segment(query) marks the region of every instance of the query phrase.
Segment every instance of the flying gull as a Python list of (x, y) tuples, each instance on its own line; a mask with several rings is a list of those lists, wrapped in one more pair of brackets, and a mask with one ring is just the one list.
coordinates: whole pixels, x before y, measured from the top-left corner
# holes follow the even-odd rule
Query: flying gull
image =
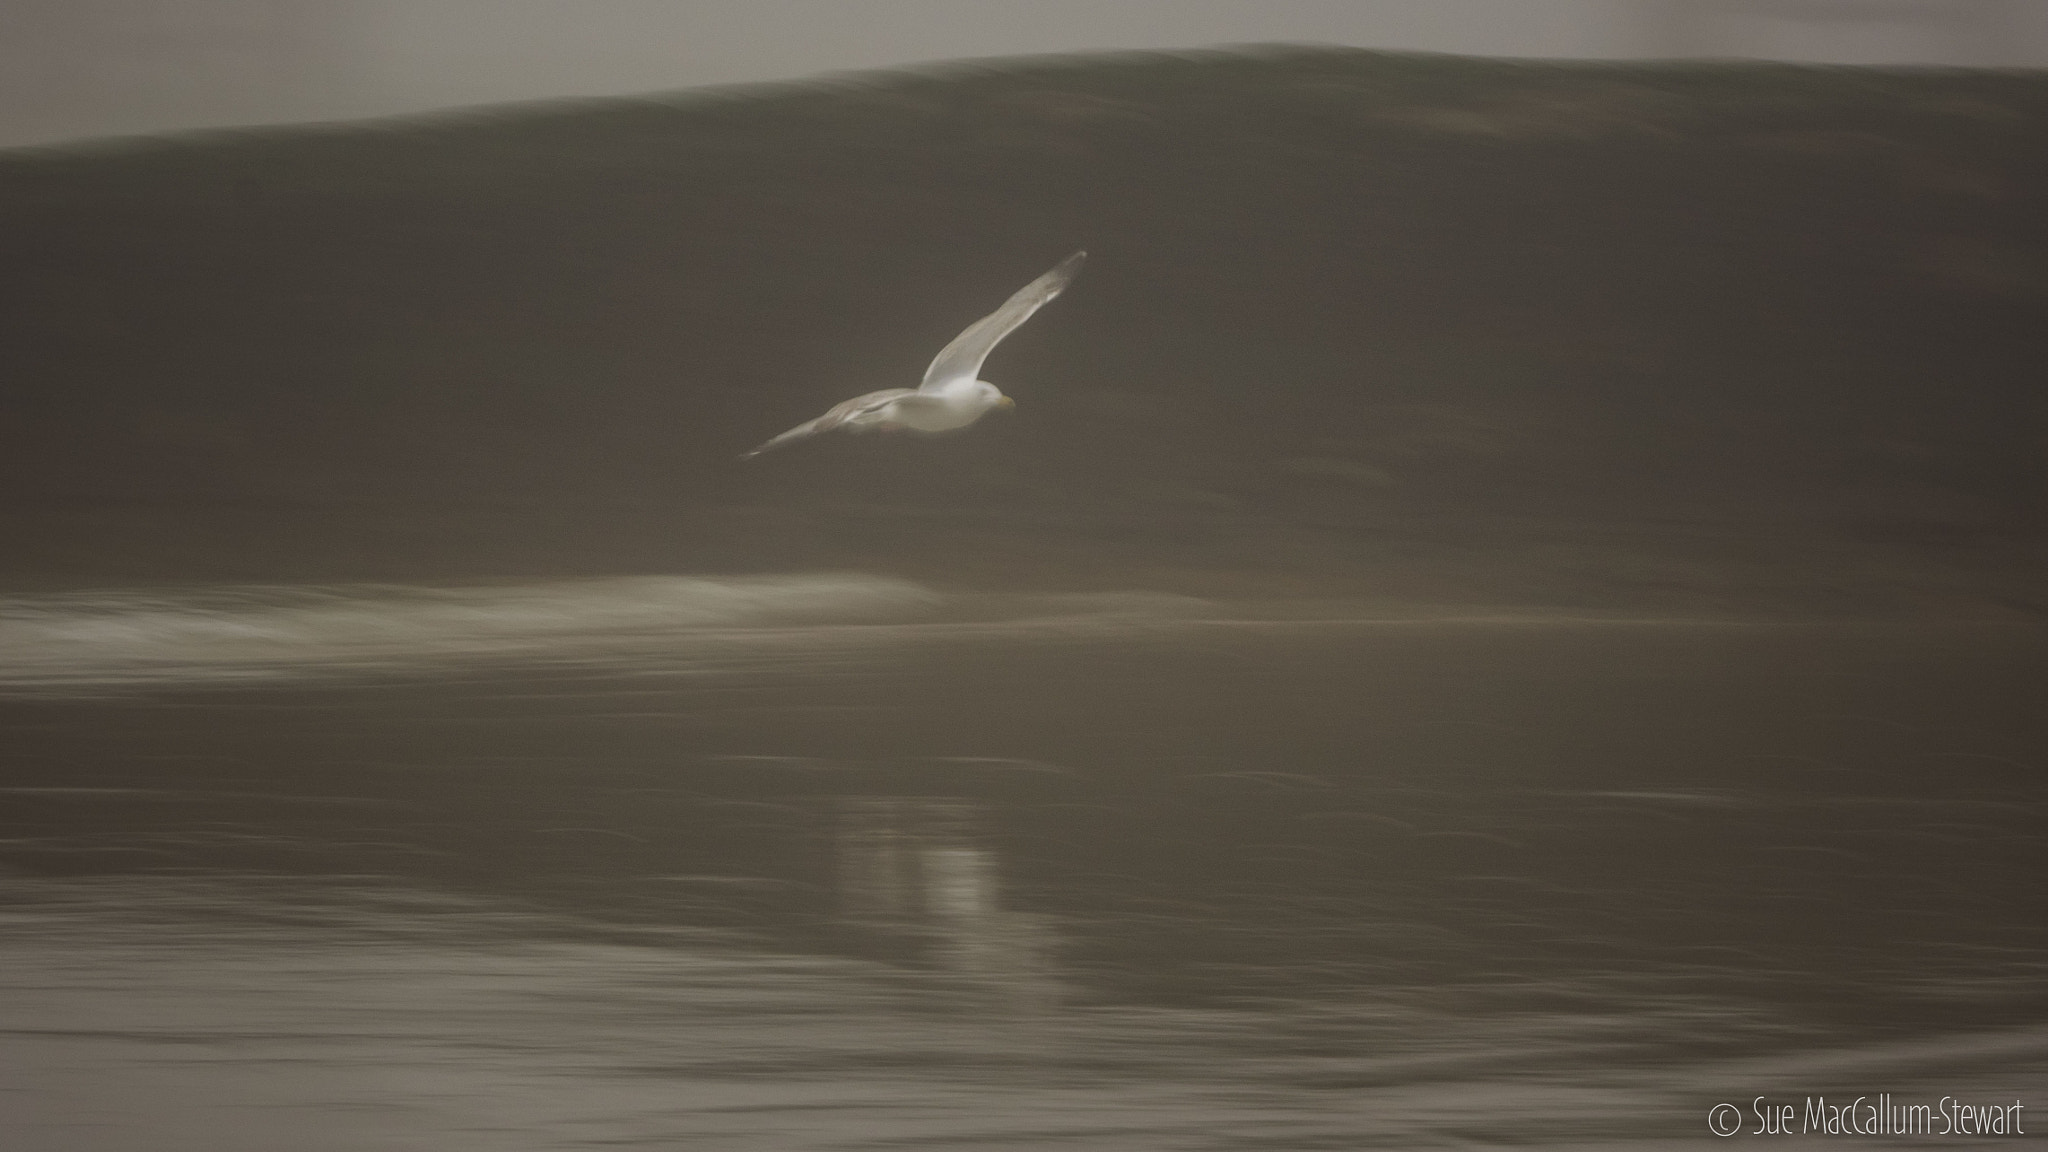
[(1015, 403), (990, 383), (977, 379), (981, 366), (996, 344), (1062, 291), (1078, 273), (1087, 253), (1077, 252), (1015, 294), (995, 312), (968, 327), (935, 357), (917, 389), (896, 388), (876, 391), (840, 403), (821, 416), (797, 426), (769, 440), (741, 457), (748, 458), (777, 447), (838, 428), (851, 432), (912, 430), (933, 433), (967, 428), (992, 409), (1013, 407)]

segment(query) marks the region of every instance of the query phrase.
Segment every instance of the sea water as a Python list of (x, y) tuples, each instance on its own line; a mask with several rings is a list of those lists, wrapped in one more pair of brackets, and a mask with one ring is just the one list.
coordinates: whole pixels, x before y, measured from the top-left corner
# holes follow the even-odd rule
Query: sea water
[(2048, 927), (2037, 877), (2047, 873), (2048, 634), (2028, 624), (1633, 618), (1227, 603), (1140, 592), (1028, 597), (952, 592), (858, 572), (415, 586), (156, 588), (10, 598), (0, 609), (0, 1105), (10, 1146), (39, 1149), (714, 1148), (1287, 1148), (1499, 1143), (1584, 1147), (1714, 1142), (1712, 1110), (1735, 1106), (1744, 1132), (1810, 1098), (2032, 1105), (2048, 1078)]

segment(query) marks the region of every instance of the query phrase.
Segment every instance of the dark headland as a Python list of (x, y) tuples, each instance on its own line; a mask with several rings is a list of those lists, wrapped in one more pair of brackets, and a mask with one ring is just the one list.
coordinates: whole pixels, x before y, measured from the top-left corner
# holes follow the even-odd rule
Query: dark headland
[[(1031, 60), (793, 86), (513, 108), (373, 124), (221, 133), (1, 154), (0, 580), (15, 588), (191, 581), (303, 581), (862, 569), (962, 586), (1243, 590), (1453, 602), (1840, 612), (2041, 612), (2048, 599), (2048, 79), (2039, 74), (1710, 65), (1541, 65), (1317, 49)], [(744, 464), (738, 453), (843, 397), (914, 382), (946, 339), (1070, 251), (1088, 248), (1088, 273), (998, 351), (985, 370), (1020, 406), (958, 438), (829, 438)]]

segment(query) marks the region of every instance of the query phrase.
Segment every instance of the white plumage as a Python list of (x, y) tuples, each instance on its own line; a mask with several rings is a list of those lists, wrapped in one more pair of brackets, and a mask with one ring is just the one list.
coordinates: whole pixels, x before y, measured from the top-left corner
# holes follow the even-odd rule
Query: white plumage
[(930, 433), (964, 429), (995, 408), (1013, 406), (1013, 402), (992, 384), (977, 378), (983, 363), (995, 345), (1070, 284), (1085, 260), (1086, 252), (1077, 252), (1015, 294), (997, 310), (964, 330), (933, 359), (919, 388), (878, 390), (840, 403), (821, 416), (790, 429), (744, 454), (743, 459), (826, 431), (911, 430)]

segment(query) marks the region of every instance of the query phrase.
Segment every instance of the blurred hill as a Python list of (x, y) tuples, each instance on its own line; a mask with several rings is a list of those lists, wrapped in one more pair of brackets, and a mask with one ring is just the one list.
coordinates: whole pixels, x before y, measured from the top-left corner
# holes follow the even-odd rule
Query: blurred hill
[[(983, 585), (1236, 587), (1605, 606), (2041, 606), (2048, 527), (2048, 76), (1739, 65), (1534, 65), (1314, 48), (1221, 54), (1059, 58), (785, 87), (550, 105), (341, 128), (279, 129), (0, 154), (2, 577), (15, 586), (195, 579), (340, 579), (851, 567)], [(959, 329), (1079, 246), (1093, 255), (1077, 285), (1003, 345), (983, 371), (1020, 403), (958, 438), (831, 438), (741, 464), (738, 452), (858, 391), (915, 384), (930, 356)]]

